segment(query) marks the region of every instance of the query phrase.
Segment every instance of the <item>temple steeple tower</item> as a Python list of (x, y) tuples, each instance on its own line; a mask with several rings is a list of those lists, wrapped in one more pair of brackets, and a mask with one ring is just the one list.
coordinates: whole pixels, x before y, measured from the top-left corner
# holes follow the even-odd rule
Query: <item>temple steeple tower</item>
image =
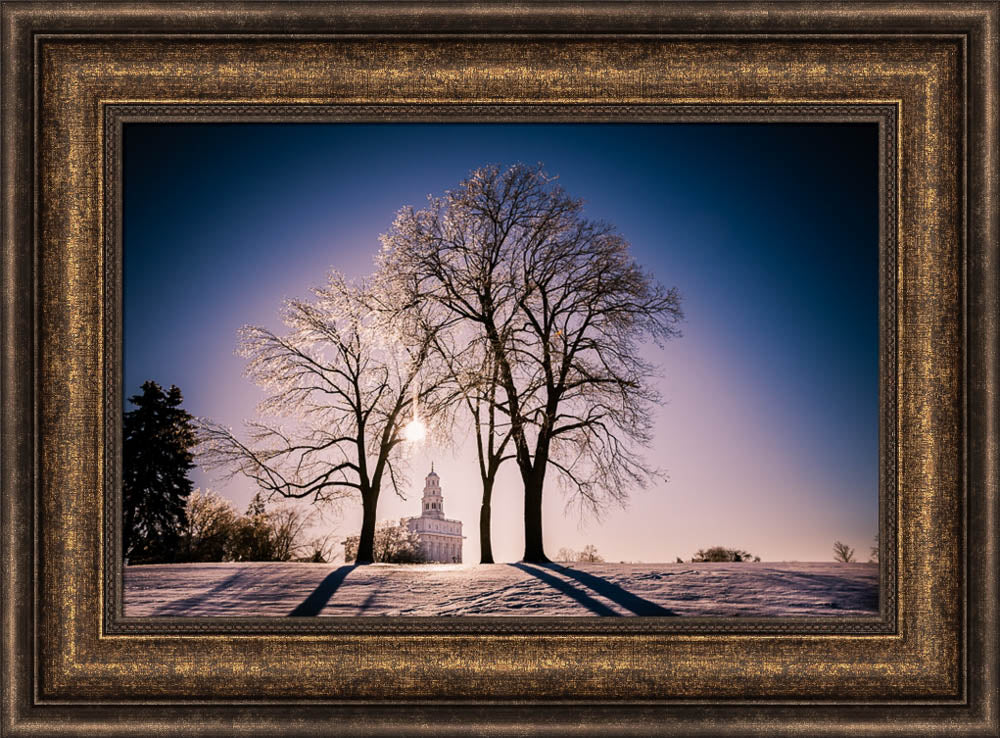
[(443, 497), (438, 476), (434, 471), (432, 462), (432, 469), (425, 480), (425, 486), (423, 491), (422, 504), (423, 502), (422, 513), (424, 517), (444, 518), (443, 507)]

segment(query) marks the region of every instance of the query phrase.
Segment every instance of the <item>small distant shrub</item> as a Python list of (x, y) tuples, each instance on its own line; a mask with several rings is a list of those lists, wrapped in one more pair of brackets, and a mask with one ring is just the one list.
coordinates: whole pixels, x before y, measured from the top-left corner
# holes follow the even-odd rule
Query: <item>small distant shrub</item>
[(874, 542), (870, 549), (870, 556), (869, 561), (872, 563), (879, 563), (879, 538), (877, 534), (874, 538)]
[(760, 561), (759, 556), (754, 556), (747, 551), (716, 546), (706, 549), (698, 550), (691, 560), (693, 562), (735, 562)]
[(333, 533), (326, 536), (312, 539), (306, 544), (298, 549), (300, 555), (296, 555), (292, 560), (297, 562), (314, 563), (328, 563), (334, 560), (337, 554), (335, 550), (337, 543)]
[(322, 550), (317, 547), (311, 555), (297, 560), (312, 563), (327, 563), (327, 559)]
[(846, 544), (836, 540), (833, 545), (834, 559), (836, 562), (845, 563), (852, 563), (855, 561), (854, 556), (855, 551)]

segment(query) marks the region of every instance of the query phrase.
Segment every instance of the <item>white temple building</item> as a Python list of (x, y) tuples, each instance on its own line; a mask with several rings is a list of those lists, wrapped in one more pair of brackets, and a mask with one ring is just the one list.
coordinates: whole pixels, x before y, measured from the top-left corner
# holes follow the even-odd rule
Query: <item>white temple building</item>
[(438, 475), (434, 472), (432, 463), (431, 472), (427, 475), (423, 492), (421, 513), (420, 517), (402, 518), (401, 524), (417, 535), (426, 561), (434, 563), (462, 563), (462, 521), (444, 518), (443, 498)]

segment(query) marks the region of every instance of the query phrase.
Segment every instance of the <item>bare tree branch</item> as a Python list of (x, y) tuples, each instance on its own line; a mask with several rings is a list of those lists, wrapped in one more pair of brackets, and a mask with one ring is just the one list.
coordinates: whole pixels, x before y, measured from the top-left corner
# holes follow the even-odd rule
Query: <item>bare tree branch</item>
[(385, 281), (351, 283), (334, 271), (323, 288), (314, 289), (312, 301), (288, 300), (281, 314), (287, 331), (280, 335), (263, 327), (247, 326), (240, 333), (239, 352), (246, 360), (245, 374), (268, 393), (257, 409), (260, 416), (286, 419), (289, 428), (261, 419), (247, 422), (243, 436), (209, 420), (200, 421), (198, 456), (205, 467), (248, 478), (269, 497), (305, 498), (323, 502), (360, 496), (365, 511), (358, 562), (370, 561), (377, 501), (385, 480), (402, 496), (406, 481), (402, 431), (418, 404), (425, 423), (440, 413), (439, 388), (442, 381), (432, 366), (426, 366), (435, 335), (417, 307), (404, 311), (388, 308), (399, 303), (399, 295), (388, 291), (393, 285)]
[[(585, 219), (582, 202), (569, 196), (539, 167), (516, 165), (504, 170), (492, 165), (474, 171), (459, 187), (429, 200), (425, 209), (401, 209), (390, 232), (382, 236), (381, 272), (409, 288), (411, 298), (442, 309), (451, 327), (471, 335), (469, 354), (451, 344), (448, 365), (477, 427), (482, 427), (482, 408), (504, 415), (504, 444), (511, 443), (525, 489), (525, 560), (545, 561), (541, 525), (541, 503), (547, 469), (552, 468), (574, 504), (598, 515), (608, 502), (626, 502), (630, 490), (644, 485), (661, 473), (645, 464), (639, 451), (652, 439), (651, 406), (661, 401), (652, 383), (656, 369), (640, 357), (639, 346), (648, 339), (659, 345), (679, 334), (678, 325), (683, 316), (677, 291), (658, 284), (629, 254), (629, 245), (609, 224)], [(456, 364), (477, 353), (483, 357), (483, 371), (468, 373)], [(484, 468), (484, 442), (493, 436), (479, 434), (480, 469)], [(484, 404), (491, 387), (503, 394)], [(500, 459), (505, 450), (491, 447)]]

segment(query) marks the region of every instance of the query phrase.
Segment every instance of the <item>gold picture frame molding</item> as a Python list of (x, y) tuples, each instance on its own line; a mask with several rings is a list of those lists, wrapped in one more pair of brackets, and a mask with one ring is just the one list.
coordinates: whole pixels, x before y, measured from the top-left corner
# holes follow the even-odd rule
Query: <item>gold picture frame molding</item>
[[(208, 45), (159, 39), (93, 41), (55, 38), (41, 40), (40, 218), (43, 287), (42, 314), (59, 334), (55, 346), (81, 346), (80, 336), (93, 337), (86, 350), (43, 353), (41, 368), (46, 397), (60, 398), (53, 409), (60, 415), (50, 427), (60, 441), (42, 454), (42, 553), (42, 631), (74, 642), (43, 652), (42, 688), (53, 697), (84, 686), (89, 699), (120, 697), (125, 684), (108, 678), (127, 664), (134, 670), (135, 636), (102, 637), (92, 618), (103, 594), (100, 580), (77, 562), (101, 547), (92, 516), (109, 497), (90, 462), (72, 463), (65, 454), (76, 446), (79, 460), (87, 459), (80, 431), (98, 432), (106, 458), (105, 417), (86, 422), (84, 410), (118, 399), (109, 409), (113, 419), (121, 400), (111, 388), (93, 380), (75, 387), (72, 377), (102, 376), (104, 364), (119, 361), (96, 328), (113, 319), (98, 297), (115, 287), (104, 283), (101, 168), (103, 107), (123, 105), (158, 88), (172, 104), (202, 107), (208, 121), (219, 105), (266, 91), (256, 104), (320, 103), (393, 104), (397, 110), (446, 99), (427, 79), (444, 78), (454, 103), (494, 99), (528, 105), (522, 81), (548, 77), (566, 89), (535, 103), (583, 103), (614, 59), (624, 75), (613, 97), (631, 105), (661, 99), (685, 101), (711, 77), (723, 103), (750, 79), (769, 88), (780, 81), (778, 99), (823, 99), (790, 68), (815, 66), (829, 51), (787, 41), (776, 72), (763, 72), (776, 47), (756, 51), (762, 59), (730, 58), (724, 41), (704, 55), (704, 44), (658, 40), (572, 41), (575, 66), (600, 70), (599, 80), (561, 74), (564, 45), (533, 41), (535, 60), (520, 41), (261, 40), (249, 54), (246, 44), (220, 40)], [(792, 694), (824, 671), (835, 653), (849, 677), (839, 684), (842, 696), (875, 696), (873, 675), (887, 668), (906, 677), (895, 686), (940, 697), (956, 693), (959, 649), (955, 610), (932, 607), (904, 585), (900, 590), (900, 624), (923, 634), (932, 653), (908, 638), (771, 640), (757, 642), (763, 651), (740, 659), (734, 651), (725, 672), (709, 677), (710, 655), (737, 645), (717, 635), (700, 641), (602, 636), (606, 643), (552, 642), (540, 633), (518, 643), (526, 657), (506, 680), (497, 665), (514, 644), (506, 639), (464, 643), (459, 635), (443, 633), (432, 639), (378, 634), (393, 655), (391, 662), (371, 650), (372, 638), (359, 634), (330, 634), (338, 648), (320, 637), (290, 636), (271, 662), (260, 651), (261, 674), (250, 675), (236, 655), (250, 645), (237, 634), (214, 636), (211, 647), (220, 656), (209, 666), (225, 696), (312, 697), (432, 697), (444, 681), (450, 694), (474, 697), (558, 696), (543, 675), (553, 658), (580, 677), (613, 672), (610, 682), (581, 691), (581, 697), (676, 696), (668, 684), (696, 684), (715, 696)], [(957, 181), (942, 163), (957, 156), (957, 117), (932, 115), (934, 96), (956, 88), (961, 54), (954, 40), (922, 45), (905, 42), (881, 75), (870, 75), (872, 97), (881, 101), (896, 93), (901, 143), (925, 151), (922, 183), (904, 176), (900, 184), (901, 253), (922, 253), (949, 267), (932, 285), (941, 338), (957, 350), (957, 312), (944, 309), (958, 303), (958, 222), (942, 203), (958, 202)], [(957, 516), (957, 470), (934, 479), (902, 480), (901, 506), (912, 506), (910, 531), (935, 530), (935, 566), (928, 581), (953, 604), (958, 581), (957, 538), (943, 538), (924, 516)], [(179, 697), (207, 664), (180, 653), (170, 637), (146, 635), (141, 640), (150, 664), (138, 689)], [(946, 368), (919, 363), (898, 381), (904, 404), (908, 386), (931, 381), (938, 395), (957, 397), (958, 386), (941, 387)], [(394, 675), (349, 688), (344, 664), (358, 663)], [(648, 683), (645, 693), (608, 660), (632, 649), (637, 678)], [(663, 59), (690, 57), (692, 68), (708, 70), (694, 79), (661, 66)], [(858, 53), (847, 41), (835, 53), (856, 96), (855, 73), (848, 60)], [(635, 76), (653, 75), (658, 88), (640, 99), (629, 87)], [(62, 415), (80, 392), (88, 394), (76, 429)], [(904, 530), (899, 552), (930, 550), (931, 540), (908, 537)], [(903, 305), (895, 323), (904, 337), (919, 318)], [(945, 427), (937, 440), (958, 443), (957, 417), (952, 412)], [(903, 356), (937, 357), (923, 345), (906, 352), (905, 337), (898, 345)], [(295, 60), (312, 60), (311, 68), (285, 78)], [(782, 665), (778, 679), (759, 668), (769, 660)], [(919, 506), (909, 490), (935, 490)], [(377, 60), (377, 69), (357, 70), (357, 60)], [(898, 269), (927, 268), (903, 258)], [(87, 490), (71, 497), (57, 493), (62, 489)], [(509, 70), (496, 63), (521, 57)], [(342, 675), (334, 687), (324, 675)], [(414, 664), (401, 664), (411, 648)], [(952, 494), (937, 493), (943, 481)]]
[[(72, 734), (164, 730), (195, 735), (237, 728), (249, 735), (552, 730), (556, 733), (610, 731), (684, 730), (745, 735), (763, 728), (807, 734), (821, 728), (900, 730), (916, 726), (978, 735), (996, 727), (996, 370), (996, 145), (997, 5), (989, 2), (948, 5), (616, 4), (494, 6), (475, 4), (303, 4), (272, 5), (3, 3), (4, 68), (3, 729), (24, 736), (57, 723)], [(110, 106), (167, 104), (210, 111), (212, 105), (671, 106), (890, 105), (897, 111), (898, 165), (893, 350), (897, 399), (888, 426), (895, 438), (895, 489), (895, 578), (898, 600), (889, 631), (878, 633), (390, 633), (118, 633), (106, 626), (103, 578), (107, 456), (115, 433), (105, 422), (115, 396), (105, 371), (121, 358), (108, 342), (106, 237), (105, 116)]]

